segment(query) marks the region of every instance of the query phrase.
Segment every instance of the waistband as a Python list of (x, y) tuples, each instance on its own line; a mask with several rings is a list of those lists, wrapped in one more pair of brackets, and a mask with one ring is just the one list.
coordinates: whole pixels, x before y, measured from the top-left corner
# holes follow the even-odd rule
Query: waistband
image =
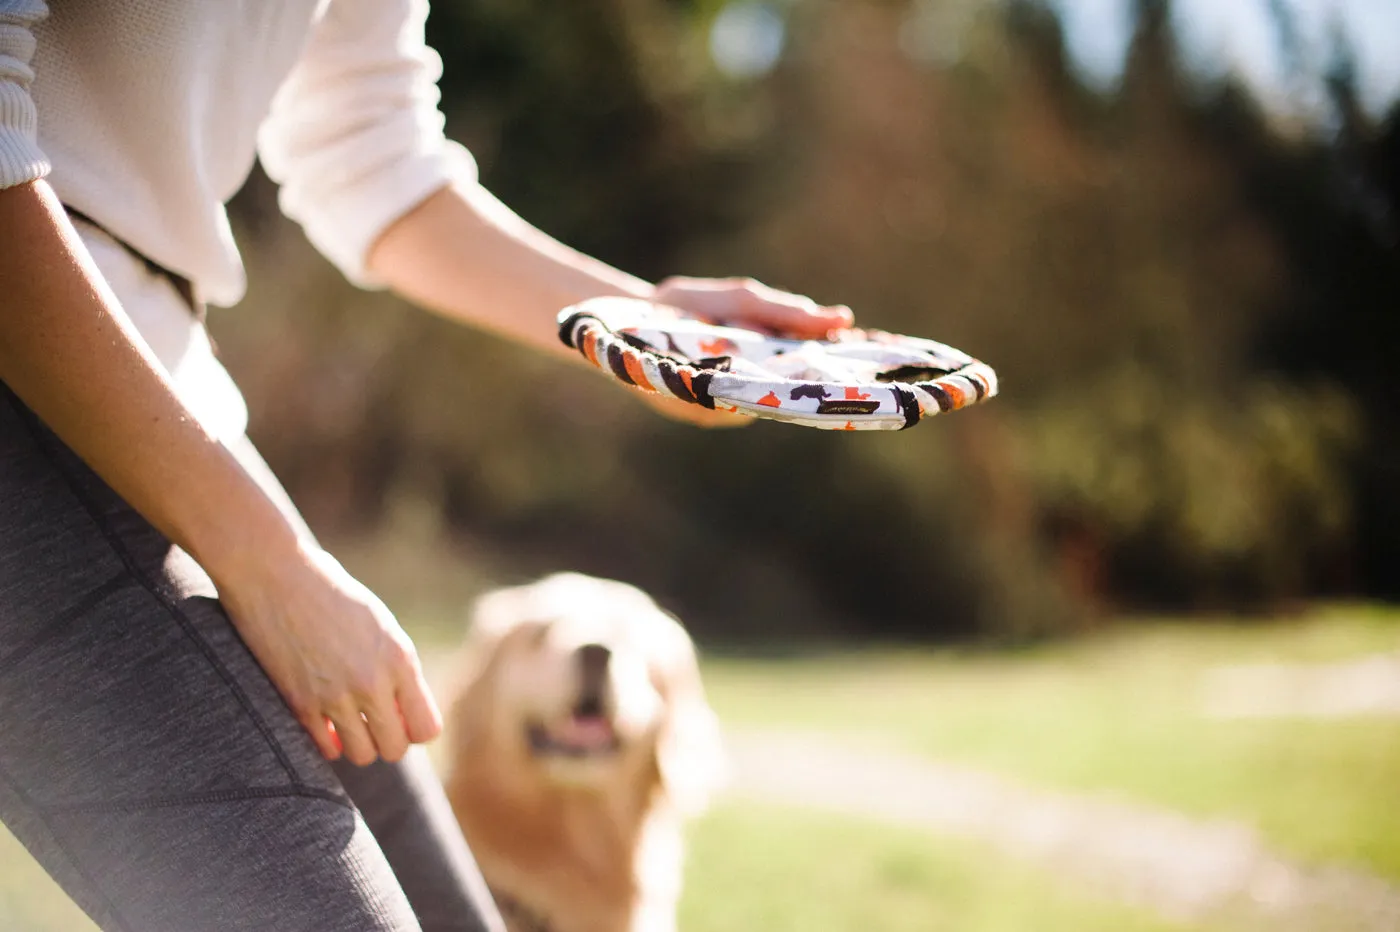
[(205, 305), (197, 299), (192, 281), (186, 277), (163, 266), (148, 257), (119, 237), (115, 235), (104, 226), (89, 216), (67, 205), (63, 205), (66, 212), (71, 219), (80, 221), (102, 232), (143, 264), (151, 274), (164, 278), (169, 282), (196, 318), (201, 321), (205, 320), (206, 310)]

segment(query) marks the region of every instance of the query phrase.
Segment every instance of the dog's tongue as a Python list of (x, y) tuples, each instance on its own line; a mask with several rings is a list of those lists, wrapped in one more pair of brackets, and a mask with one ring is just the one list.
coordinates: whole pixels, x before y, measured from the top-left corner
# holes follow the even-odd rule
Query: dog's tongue
[(609, 744), (614, 739), (614, 733), (611, 725), (606, 719), (598, 716), (574, 716), (558, 730), (556, 737), (561, 742), (580, 747), (596, 747)]

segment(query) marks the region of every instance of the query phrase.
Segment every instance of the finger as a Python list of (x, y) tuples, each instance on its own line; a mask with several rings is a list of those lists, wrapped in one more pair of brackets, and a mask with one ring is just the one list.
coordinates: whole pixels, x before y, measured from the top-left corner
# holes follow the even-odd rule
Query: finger
[(441, 733), (443, 725), (442, 715), (420, 670), (410, 669), (400, 685), (396, 696), (399, 710), (406, 732), (407, 740), (413, 743), (422, 743), (434, 739)]
[(746, 291), (747, 299), (739, 305), (746, 323), (762, 325), (780, 333), (806, 338), (823, 338), (832, 330), (849, 327), (853, 321), (853, 315), (847, 306), (823, 307), (804, 297), (760, 286)]
[(845, 305), (832, 306), (819, 308), (820, 313), (837, 322), (831, 329), (847, 329), (854, 326), (854, 314), (850, 307)]
[(332, 761), (339, 759), (342, 753), (342, 748), (337, 735), (326, 718), (319, 713), (307, 713), (298, 716), (298, 720), (311, 737), (317, 748), (325, 759)]
[(399, 761), (407, 751), (409, 742), (394, 694), (390, 691), (381, 696), (371, 705), (365, 708), (363, 713), (365, 722), (379, 756), (387, 761)]
[(331, 712), (331, 718), (344, 751), (344, 758), (359, 766), (365, 766), (373, 762), (378, 755), (367, 725), (361, 717), (359, 708), (346, 705)]

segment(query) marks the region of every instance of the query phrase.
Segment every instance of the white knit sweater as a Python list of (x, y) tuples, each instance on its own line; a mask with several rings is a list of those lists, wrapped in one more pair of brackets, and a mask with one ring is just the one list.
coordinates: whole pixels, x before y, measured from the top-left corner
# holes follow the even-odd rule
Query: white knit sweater
[(223, 205), (243, 183), (257, 155), (280, 186), (282, 211), (302, 224), (312, 242), (356, 283), (373, 285), (364, 267), (366, 252), (383, 229), (453, 177), (476, 177), (468, 153), (443, 138), (436, 83), (441, 63), (423, 41), (426, 0), (137, 0), (79, 3), (56, 0), (51, 11), (41, 0), (0, 0), (0, 189), (46, 176), (61, 199), (148, 257), (193, 281), (201, 298), (218, 305), (236, 304), (245, 289), (243, 271)]

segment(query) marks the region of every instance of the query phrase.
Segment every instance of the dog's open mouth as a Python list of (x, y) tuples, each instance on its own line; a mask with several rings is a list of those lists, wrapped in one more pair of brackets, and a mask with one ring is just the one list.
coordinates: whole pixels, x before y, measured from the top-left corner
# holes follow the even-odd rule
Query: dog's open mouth
[(568, 718), (548, 726), (541, 722), (533, 722), (527, 726), (526, 735), (530, 749), (537, 756), (561, 756), (579, 758), (612, 754), (620, 748), (620, 742), (616, 730), (609, 718), (591, 709), (575, 708)]

